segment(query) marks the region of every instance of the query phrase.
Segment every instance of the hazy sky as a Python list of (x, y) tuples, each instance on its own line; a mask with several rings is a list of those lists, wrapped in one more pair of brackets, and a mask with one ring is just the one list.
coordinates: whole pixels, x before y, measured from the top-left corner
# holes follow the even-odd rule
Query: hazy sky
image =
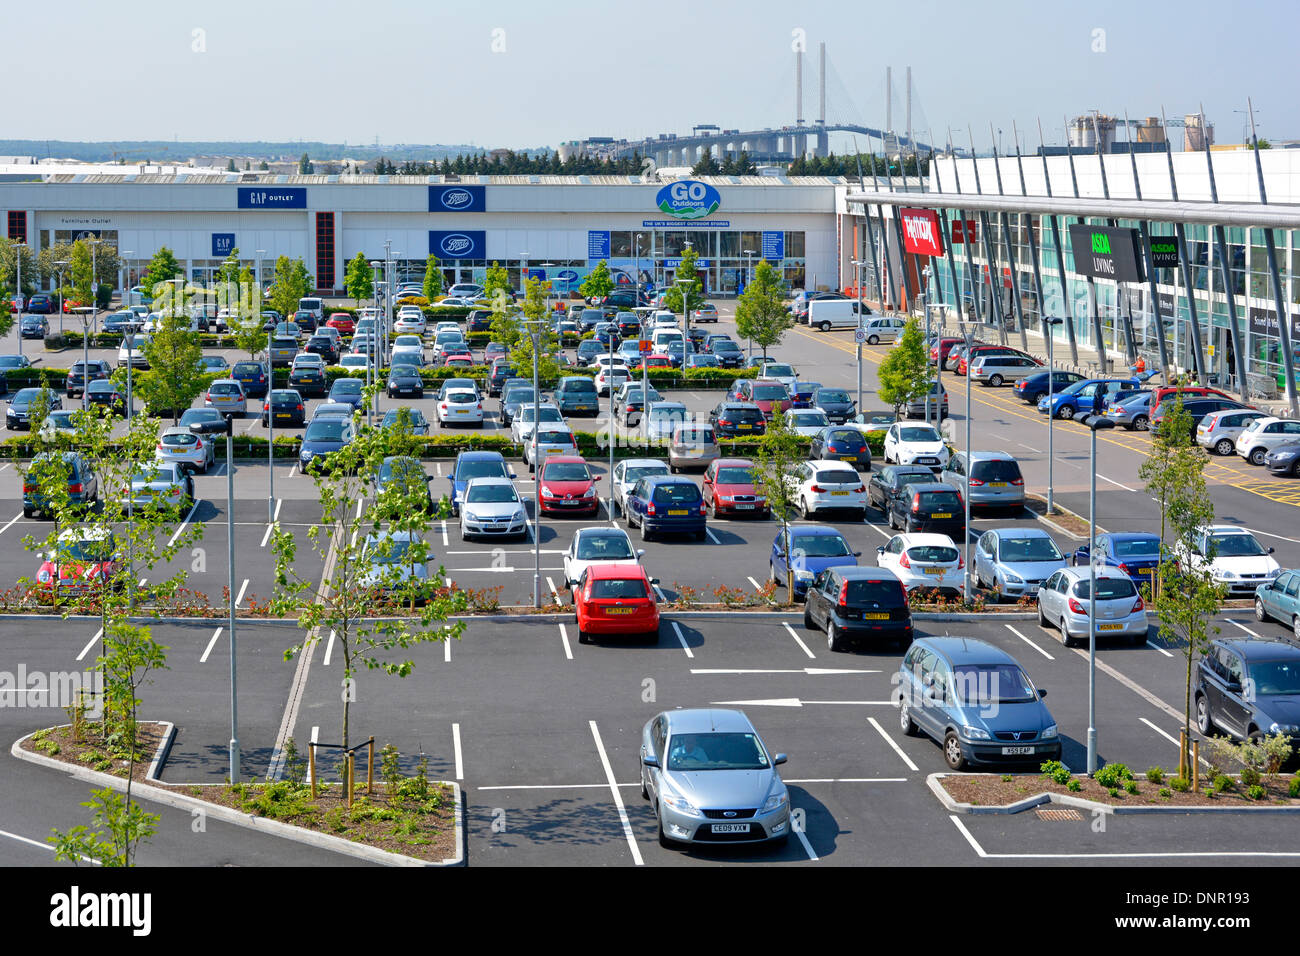
[(1014, 2), (802, 3), (657, 0), (636, 4), (582, 0), (463, 2), (397, 0), (192, 3), (158, 0), (105, 3), (75, 0), (54, 6), (9, 0), (3, 17), (24, 81), (11, 78), (3, 135), (14, 138), (375, 141), (526, 147), (597, 135), (638, 137), (708, 123), (745, 130), (794, 122), (794, 42), (806, 38), (804, 116), (817, 116), (817, 42), (828, 44), (828, 119), (879, 125), (884, 121), (884, 66), (895, 67), (895, 128), (901, 128), (903, 67), (914, 67), (915, 126), (974, 128), (978, 148), (988, 148), (990, 121), (1010, 141), (1013, 118), (1025, 129), (1040, 115), (1049, 141), (1061, 141), (1062, 117), (1095, 108), (1121, 115), (1183, 115), (1202, 101), (1221, 142), (1240, 141), (1246, 97), (1253, 96), (1261, 137), (1300, 138), (1300, 109), (1292, 73), (1300, 20), (1297, 0), (1054, 3)]

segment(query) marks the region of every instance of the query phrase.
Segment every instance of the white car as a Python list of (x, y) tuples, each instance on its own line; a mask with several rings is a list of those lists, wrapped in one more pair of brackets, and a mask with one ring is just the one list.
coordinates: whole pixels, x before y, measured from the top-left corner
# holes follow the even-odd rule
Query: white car
[(831, 425), (825, 412), (819, 409), (794, 409), (786, 412), (786, 425), (797, 434), (806, 437), (814, 437)]
[(801, 515), (806, 518), (812, 518), (822, 510), (833, 509), (846, 509), (858, 512), (860, 517), (865, 518), (868, 501), (866, 487), (861, 476), (851, 464), (818, 461), (800, 463), (786, 478), (795, 496)]
[(395, 337), (392, 342), (391, 355), (395, 356), (400, 353), (409, 353), (418, 357), (423, 365), (424, 354), (423, 341), (420, 336), (413, 334), (403, 334)]
[(631, 373), (627, 367), (617, 365), (602, 367), (595, 377), (595, 386), (599, 395), (608, 395), (611, 387), (617, 388), (631, 379)]
[(544, 427), (546, 424), (565, 425), (565, 420), (559, 408), (549, 403), (544, 403), (539, 406), (531, 403), (522, 406), (512, 415), (511, 430), (511, 439), (517, 444), (530, 443), (535, 421), (540, 421)]
[(439, 332), (450, 331), (460, 333), (461, 329), (460, 325), (453, 321), (440, 321), (435, 326), (434, 330), (435, 334)]
[(117, 355), (117, 364), (118, 368), (124, 368), (129, 364), (135, 368), (147, 368), (148, 364), (143, 350), (151, 340), (150, 335), (140, 334), (124, 336)]
[(338, 365), (345, 370), (365, 370), (369, 363), (366, 355), (359, 353), (350, 353), (340, 357)]
[(668, 476), (671, 472), (668, 463), (661, 459), (624, 459), (617, 463), (613, 472), (614, 498), (619, 507), (623, 508), (627, 494), (640, 478), (661, 475)]
[(485, 419), (481, 399), (475, 391), (464, 389), (448, 390), (445, 395), (439, 399), (435, 407), (435, 416), (441, 425), (461, 425), (470, 424), (481, 425)]
[(600, 369), (612, 366), (628, 369), (630, 365), (624, 355), (616, 352), (612, 356), (609, 352), (597, 353), (589, 364), (589, 367)]
[(1249, 531), (1241, 527), (1225, 525), (1214, 525), (1197, 532), (1190, 555), (1183, 541), (1176, 543), (1173, 550), (1178, 560), (1194, 570), (1208, 571), (1214, 582), (1226, 588), (1230, 597), (1253, 597), (1258, 586), (1270, 582), (1279, 576), (1281, 570), (1278, 563), (1272, 556), (1273, 548), (1264, 549)]
[(941, 433), (934, 426), (896, 422), (889, 427), (885, 435), (883, 452), (885, 464), (918, 465), (927, 466), (937, 471), (947, 464), (950, 453)]
[(1237, 454), (1256, 466), (1262, 466), (1268, 454), (1281, 445), (1300, 443), (1300, 421), (1273, 417), (1264, 417), (1249, 423), (1237, 438), (1236, 445)]
[(797, 374), (793, 367), (785, 363), (766, 362), (762, 366), (757, 378), (777, 381), (786, 386), (787, 390), (793, 393), (798, 379)]
[[(550, 455), (580, 455), (573, 432), (567, 425), (543, 423), (536, 435), (536, 460), (543, 461)], [(530, 471), (534, 471), (536, 466), (533, 456), (534, 443), (531, 434), (529, 439), (522, 443), (522, 456)]]
[(668, 328), (678, 328), (678, 321), (676, 315), (671, 312), (661, 310), (653, 314), (651, 329)]
[[(1041, 626), (1054, 626), (1060, 630), (1062, 642), (1067, 646), (1076, 640), (1088, 642), (1091, 570), (1084, 566), (1062, 568), (1051, 575), (1038, 590), (1037, 597), (1039, 622)], [(1095, 605), (1096, 632), (1099, 640), (1111, 637), (1127, 638), (1134, 644), (1145, 644), (1148, 633), (1148, 621), (1144, 602), (1130, 576), (1116, 567), (1100, 566), (1095, 569), (1097, 586)]]
[(400, 314), (394, 323), (393, 330), (397, 333), (411, 333), (419, 335), (423, 335), (427, 329), (423, 313), (417, 314), (407, 313)]
[(932, 533), (902, 533), (894, 536), (883, 546), (877, 548), (877, 565), (892, 571), (908, 590), (933, 588), (948, 591), (957, 591), (963, 589), (965, 574), (962, 553), (948, 535)]
[(507, 537), (526, 538), (529, 532), (524, 505), (510, 479), (505, 477), (481, 477), (471, 479), (467, 484), (459, 513), (460, 533), (462, 541), (473, 537)]
[(628, 534), (623, 529), (604, 526), (579, 528), (574, 534), (569, 547), (564, 553), (563, 566), (566, 588), (578, 583), (589, 564), (638, 564), (645, 552), (633, 549)]

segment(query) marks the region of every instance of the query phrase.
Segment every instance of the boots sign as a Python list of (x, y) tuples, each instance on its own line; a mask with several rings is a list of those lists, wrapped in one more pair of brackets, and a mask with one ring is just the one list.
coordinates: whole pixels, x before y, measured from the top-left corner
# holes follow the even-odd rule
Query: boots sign
[(937, 215), (933, 210), (902, 208), (898, 211), (903, 225), (904, 247), (908, 253), (932, 257), (942, 256), (944, 252)]

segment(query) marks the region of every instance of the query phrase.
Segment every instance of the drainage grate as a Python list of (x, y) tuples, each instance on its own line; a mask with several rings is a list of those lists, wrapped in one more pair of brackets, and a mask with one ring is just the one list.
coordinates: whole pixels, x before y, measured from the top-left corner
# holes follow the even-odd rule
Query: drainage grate
[(1044, 821), (1065, 822), (1080, 821), (1084, 818), (1077, 810), (1069, 808), (1040, 808), (1035, 811), (1039, 819)]

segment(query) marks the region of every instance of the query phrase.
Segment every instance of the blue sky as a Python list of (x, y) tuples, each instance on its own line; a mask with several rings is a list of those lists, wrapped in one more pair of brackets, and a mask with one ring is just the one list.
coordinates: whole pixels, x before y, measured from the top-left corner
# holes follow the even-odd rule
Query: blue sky
[(663, 1), (635, 4), (567, 0), (475, 3), (384, 0), (290, 4), (230, 0), (219, 5), (142, 0), (123, 5), (73, 1), (53, 7), (22, 1), (6, 6), (6, 32), (22, 49), (14, 65), (33, 80), (18, 100), (28, 108), (7, 116), (6, 135), (15, 138), (247, 139), (446, 143), (525, 147), (602, 134), (637, 137), (708, 123), (747, 129), (794, 121), (794, 42), (806, 38), (804, 117), (817, 115), (817, 43), (828, 43), (828, 118), (883, 124), (885, 64), (895, 67), (896, 127), (902, 126), (901, 91), (904, 66), (914, 67), (916, 125), (974, 127), (976, 146), (987, 149), (991, 121), (1009, 147), (1012, 120), (1029, 129), (1040, 115), (1049, 141), (1061, 141), (1063, 117), (1093, 109), (1136, 116), (1193, 112), (1201, 100), (1221, 142), (1240, 141), (1247, 95), (1254, 99), (1261, 136), (1300, 138), (1300, 108), (1290, 76), (1300, 24), (1300, 4), (1292, 2), (1176, 3), (913, 2), (888, 4)]

